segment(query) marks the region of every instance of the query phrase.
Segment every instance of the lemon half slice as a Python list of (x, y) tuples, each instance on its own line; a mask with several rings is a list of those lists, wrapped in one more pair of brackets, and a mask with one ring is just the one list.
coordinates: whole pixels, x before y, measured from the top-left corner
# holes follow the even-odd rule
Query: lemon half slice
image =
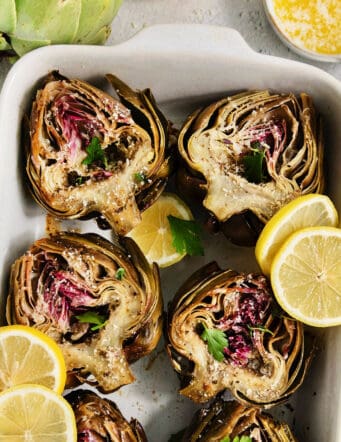
[(311, 326), (322, 327), (341, 325), (341, 229), (330, 227), (313, 227), (300, 230), (290, 236), (277, 253), (271, 267), (271, 283), (277, 301), (285, 311), (298, 320)]
[(36, 329), (31, 327), (20, 325), (0, 327), (0, 391), (20, 384), (31, 383), (43, 385), (59, 393), (62, 393), (66, 380), (66, 367), (62, 352), (53, 339)]
[(173, 193), (163, 193), (154, 204), (142, 213), (142, 221), (127, 235), (134, 239), (150, 263), (155, 262), (161, 267), (167, 267), (181, 260), (187, 253), (178, 253), (175, 249), (172, 243), (173, 239), (169, 222), (167, 217), (170, 215), (185, 220), (192, 220), (193, 218), (191, 211), (183, 201)]
[(77, 433), (75, 419), (73, 411), (70, 405), (62, 396), (43, 386), (32, 384), (25, 384), (17, 386), (0, 393), (0, 440), (6, 441), (17, 442), (27, 441), (34, 442), (50, 441), (61, 442), (77, 442)]
[(269, 221), (265, 226), (260, 235), (256, 244), (255, 252), (258, 263), (262, 271), (265, 275), (269, 275), (272, 262), (276, 253), (285, 240), (293, 233), (298, 230), (306, 227), (321, 226), (330, 226), (334, 227), (338, 226), (338, 215), (335, 207), (330, 198), (324, 195), (316, 194), (308, 194), (297, 198), (281, 208)]

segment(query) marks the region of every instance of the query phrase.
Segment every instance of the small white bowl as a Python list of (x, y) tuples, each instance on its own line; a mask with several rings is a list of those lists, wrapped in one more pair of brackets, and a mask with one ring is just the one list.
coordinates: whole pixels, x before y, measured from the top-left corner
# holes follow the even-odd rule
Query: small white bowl
[(317, 61), (328, 62), (341, 62), (341, 54), (324, 54), (309, 50), (303, 47), (299, 46), (291, 40), (289, 36), (285, 33), (280, 24), (280, 22), (274, 11), (273, 0), (263, 0), (264, 8), (269, 21), (277, 35), (282, 41), (286, 45), (295, 52), (301, 56), (309, 58)]

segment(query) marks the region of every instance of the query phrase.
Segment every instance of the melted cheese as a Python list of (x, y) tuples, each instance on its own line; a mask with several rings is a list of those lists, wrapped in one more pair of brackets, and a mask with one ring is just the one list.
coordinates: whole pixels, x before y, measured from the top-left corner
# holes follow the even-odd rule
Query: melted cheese
[(341, 54), (341, 0), (273, 0), (273, 7), (274, 13), (277, 19), (276, 23), (281, 30), (292, 43), (301, 48), (322, 54)]

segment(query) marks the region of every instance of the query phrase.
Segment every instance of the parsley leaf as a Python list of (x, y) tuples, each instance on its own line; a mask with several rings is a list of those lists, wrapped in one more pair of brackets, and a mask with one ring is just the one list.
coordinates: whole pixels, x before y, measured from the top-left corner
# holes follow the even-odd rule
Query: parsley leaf
[(103, 327), (106, 323), (105, 316), (94, 312), (89, 311), (75, 316), (77, 318), (79, 322), (84, 323), (94, 324), (91, 328), (92, 332), (93, 331), (97, 330)]
[(138, 172), (134, 174), (135, 181), (136, 181), (140, 183), (145, 181), (146, 179), (145, 175), (142, 172)]
[(207, 328), (205, 324), (203, 324), (204, 330), (200, 336), (205, 342), (207, 342), (209, 352), (217, 361), (222, 362), (224, 359), (224, 354), (223, 352), (224, 348), (228, 347), (228, 340), (223, 331), (216, 329), (211, 329)]
[(85, 182), (85, 178), (82, 176), (78, 176), (75, 181), (75, 185), (77, 186), (81, 185)]
[(243, 157), (243, 162), (245, 170), (245, 176), (249, 182), (254, 182), (252, 183), (258, 184), (264, 181), (265, 177), (263, 171), (263, 166), (265, 155), (265, 149), (262, 149), (260, 142), (253, 142), (252, 145), (251, 153)]
[(201, 242), (200, 233), (200, 228), (198, 224), (194, 221), (190, 220), (184, 220), (170, 215), (167, 217), (169, 222), (173, 241), (172, 240), (172, 244), (178, 253), (186, 253), (191, 256), (200, 255), (200, 256), (204, 255), (204, 250)]
[(270, 330), (261, 325), (252, 326), (248, 325), (248, 327), (250, 331), (257, 330), (262, 331), (262, 332), (271, 334), (273, 337), (274, 333)]
[(94, 137), (86, 148), (87, 156), (82, 162), (82, 164), (89, 165), (91, 165), (99, 160), (102, 164), (103, 163), (105, 170), (108, 166), (108, 162), (99, 140), (97, 137)]
[[(241, 436), (241, 439), (239, 436), (235, 436), (232, 441), (233, 442), (252, 442), (252, 441), (251, 437), (247, 436)], [(225, 436), (224, 438), (219, 441), (221, 442), (231, 442), (231, 440), (229, 436)]]
[(121, 267), (119, 267), (116, 272), (115, 274), (115, 278), (119, 280), (122, 280), (125, 275), (125, 269)]

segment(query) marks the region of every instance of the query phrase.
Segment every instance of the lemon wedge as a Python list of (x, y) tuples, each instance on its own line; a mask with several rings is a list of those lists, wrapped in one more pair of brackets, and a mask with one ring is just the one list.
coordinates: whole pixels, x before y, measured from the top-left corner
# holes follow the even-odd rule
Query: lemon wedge
[(312, 227), (300, 230), (292, 234), (283, 244), (274, 258), (271, 268), (271, 283), (276, 299), (283, 309), (293, 317), (306, 324), (317, 327), (325, 327), (341, 325), (341, 229), (330, 227)]
[(32, 384), (24, 384), (6, 390), (0, 394), (0, 440), (15, 442), (29, 441), (32, 442), (51, 441), (66, 442), (77, 442), (77, 433), (74, 413), (70, 405), (62, 396), (43, 386)]
[(134, 239), (150, 263), (155, 262), (161, 267), (167, 267), (180, 261), (187, 254), (177, 252), (172, 244), (173, 240), (170, 225), (168, 219), (170, 215), (183, 220), (192, 220), (193, 218), (191, 211), (183, 201), (173, 193), (163, 193), (154, 204), (142, 213), (142, 221), (127, 235)]
[(255, 251), (256, 258), (263, 273), (268, 276), (270, 273), (270, 268), (274, 257), (277, 251), (286, 239), (293, 233), (298, 230), (306, 227), (321, 226), (330, 226), (334, 227), (338, 226), (338, 215), (335, 207), (332, 201), (326, 195), (314, 194), (308, 194), (297, 198), (281, 208), (267, 223), (261, 233), (256, 244)]
[(10, 326), (0, 327), (0, 391), (21, 384), (31, 383), (43, 385), (48, 388), (58, 393), (62, 393), (66, 380), (66, 367), (62, 352), (54, 340), (45, 334), (34, 328), (21, 325), (14, 325)]

